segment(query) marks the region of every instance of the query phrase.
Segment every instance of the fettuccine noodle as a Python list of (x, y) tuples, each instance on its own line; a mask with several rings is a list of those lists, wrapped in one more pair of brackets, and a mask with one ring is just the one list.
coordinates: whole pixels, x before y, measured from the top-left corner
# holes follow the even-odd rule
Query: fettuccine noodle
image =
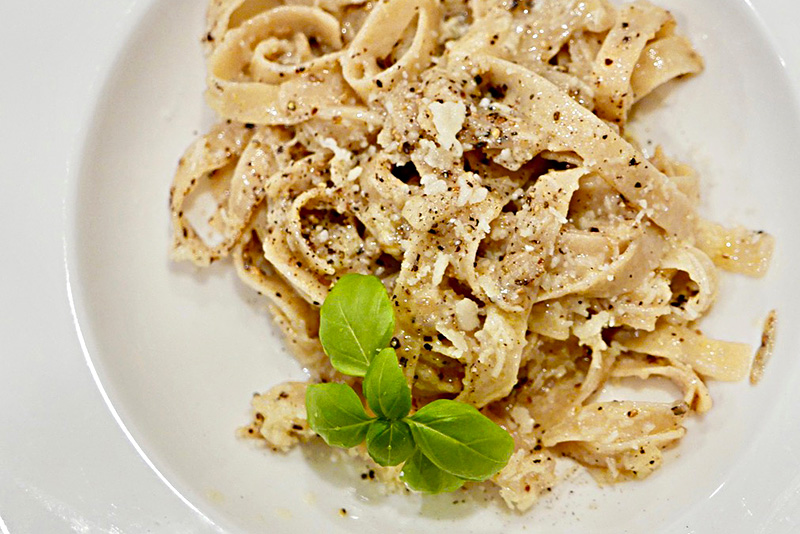
[[(319, 308), (336, 279), (349, 272), (378, 275), (392, 296), (398, 321), (394, 343), (414, 395), (415, 408), (442, 396), (473, 404), (513, 434), (517, 449), (509, 464), (492, 479), (508, 506), (524, 510), (557, 482), (556, 457), (567, 456), (588, 468), (602, 482), (642, 478), (662, 464), (662, 451), (682, 439), (685, 417), (711, 409), (707, 380), (741, 380), (748, 376), (753, 352), (748, 345), (706, 338), (696, 326), (715, 300), (720, 270), (761, 277), (767, 269), (774, 241), (768, 234), (708, 222), (698, 214), (699, 181), (692, 169), (669, 158), (660, 148), (648, 156), (623, 133), (636, 103), (666, 81), (702, 71), (703, 63), (668, 11), (642, 1), (615, 7), (606, 0), (211, 0), (205, 41), (208, 73), (207, 100), (221, 121), (191, 146), (181, 160), (171, 192), (174, 258), (203, 266), (230, 256), (242, 281), (271, 300), (270, 311), (312, 381), (354, 381), (334, 372), (318, 340)], [(246, 430), (281, 451), (314, 437), (305, 419), (304, 383), (288, 383), (254, 398), (254, 423)], [(671, 403), (596, 400), (605, 385), (626, 378), (674, 381), (682, 394)], [(377, 469), (386, 480), (397, 477), (397, 468)]]

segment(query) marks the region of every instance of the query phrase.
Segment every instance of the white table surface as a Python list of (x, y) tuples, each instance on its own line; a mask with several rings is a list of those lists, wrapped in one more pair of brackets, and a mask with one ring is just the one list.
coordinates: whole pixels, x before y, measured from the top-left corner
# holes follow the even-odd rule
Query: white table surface
[[(135, 22), (154, 0), (85, 0), (81, 2), (30, 0), (23, 2), (4, 2), (0, 14), (0, 85), (0, 218), (6, 236), (23, 230), (37, 240), (2, 239), (5, 265), (0, 275), (0, 531), (18, 533), (104, 532), (203, 533), (219, 530), (184, 503), (146, 463), (126, 437), (103, 398), (84, 359), (72, 320), (65, 272), (62, 228), (52, 226), (53, 214), (63, 217), (66, 180), (76, 167), (88, 117), (108, 68)], [(795, 86), (800, 88), (800, 40), (796, 20), (784, 14), (792, 0), (751, 0), (747, 2), (760, 15), (773, 36)], [(796, 521), (800, 515), (800, 492), (795, 492), (785, 509)], [(42, 183), (40, 188), (21, 188), (18, 184), (32, 180)], [(64, 350), (55, 355), (51, 350), (54, 338)]]

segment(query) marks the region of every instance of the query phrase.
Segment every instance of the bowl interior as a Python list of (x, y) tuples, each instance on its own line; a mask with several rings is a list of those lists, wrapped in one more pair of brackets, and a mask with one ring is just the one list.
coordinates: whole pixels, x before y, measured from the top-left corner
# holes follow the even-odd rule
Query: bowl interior
[[(68, 259), (79, 322), (93, 362), (110, 397), (130, 432), (157, 467), (189, 500), (221, 526), (232, 531), (304, 531), (324, 523), (328, 532), (381, 532), (388, 523), (399, 530), (419, 532), (517, 532), (534, 525), (547, 526), (549, 532), (636, 532), (671, 523), (694, 506), (713, 506), (712, 496), (742, 459), (779, 392), (786, 388), (798, 342), (796, 332), (783, 330), (765, 381), (758, 389), (745, 384), (712, 384), (715, 407), (705, 418), (692, 420), (687, 437), (658, 473), (642, 482), (599, 488), (585, 476), (561, 484), (525, 516), (516, 515), (478, 494), (441, 496), (385, 495), (377, 483), (360, 480), (361, 465), (331, 461), (327, 450), (311, 447), (280, 456), (235, 437), (236, 428), (249, 420), (249, 396), (288, 379), (304, 379), (304, 373), (285, 348), (261, 300), (238, 281), (229, 262), (202, 270), (169, 262), (168, 189), (180, 154), (215, 120), (203, 101), (204, 67), (200, 45), (205, 3), (192, 0), (159, 0), (141, 20), (116, 63), (97, 107), (78, 178), (68, 201)], [(798, 284), (792, 283), (789, 267), (798, 256), (793, 200), (800, 194), (789, 156), (794, 153), (799, 123), (794, 98), (776, 53), (745, 2), (674, 0), (667, 4), (707, 62), (704, 74), (660, 90), (637, 110), (635, 132), (645, 147), (663, 144), (670, 154), (693, 165), (703, 175), (704, 214), (725, 224), (741, 224), (775, 233), (779, 244), (771, 271), (763, 281), (724, 275), (718, 302), (703, 326), (711, 336), (757, 344), (766, 311), (776, 307), (784, 325), (797, 320)]]

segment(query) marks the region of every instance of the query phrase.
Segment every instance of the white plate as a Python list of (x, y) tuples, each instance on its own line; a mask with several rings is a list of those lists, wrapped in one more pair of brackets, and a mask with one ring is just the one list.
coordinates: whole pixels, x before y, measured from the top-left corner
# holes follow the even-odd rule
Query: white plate
[(778, 347), (761, 386), (713, 384), (715, 410), (698, 422), (664, 468), (645, 482), (600, 489), (589, 483), (564, 484), (524, 517), (477, 498), (453, 505), (451, 497), (383, 496), (347, 465), (334, 465), (299, 451), (284, 458), (237, 441), (233, 429), (246, 421), (248, 394), (302, 373), (278, 342), (261, 307), (223, 265), (204, 273), (168, 263), (167, 190), (179, 153), (213, 119), (202, 102), (203, 68), (198, 40), (205, 2), (193, 0), (97, 0), (77, 6), (39, 0), (5, 9), (6, 30), (0, 35), (2, 134), (0, 146), (6, 260), (0, 270), (2, 313), (0, 333), (0, 527), (15, 532), (304, 532), (313, 527), (326, 531), (485, 532), (796, 532), (800, 527), (800, 429), (793, 414), (800, 401), (798, 381), (798, 287), (791, 268), (800, 257), (794, 202), (800, 192), (793, 164), (800, 122), (790, 78), (800, 79), (799, 41), (790, 25), (800, 9), (788, 0), (756, 3), (769, 24), (764, 27), (749, 3), (720, 0), (666, 2), (707, 60), (706, 73), (663, 93), (662, 107), (642, 114), (639, 136), (656, 140), (697, 167), (706, 181), (704, 212), (723, 222), (761, 227), (777, 235), (778, 249), (771, 273), (761, 282), (726, 276), (721, 299), (705, 328), (714, 336), (757, 343), (760, 321), (771, 306), (780, 310)]

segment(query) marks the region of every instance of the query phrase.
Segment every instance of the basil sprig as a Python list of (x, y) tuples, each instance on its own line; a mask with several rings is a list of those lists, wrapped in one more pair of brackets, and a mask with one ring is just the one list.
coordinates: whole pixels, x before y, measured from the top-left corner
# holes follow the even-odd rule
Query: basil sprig
[(347, 274), (331, 290), (321, 309), (320, 318), (320, 341), (334, 368), (347, 375), (363, 377), (362, 392), (375, 418), (368, 415), (360, 398), (350, 386), (343, 384), (318, 384), (307, 387), (306, 404), (310, 427), (330, 445), (347, 448), (356, 446), (366, 440), (368, 453), (378, 465), (393, 466), (403, 464), (401, 479), (413, 490), (431, 493), (455, 491), (466, 481), (482, 481), (492, 476), (506, 465), (514, 449), (513, 437), (472, 406), (452, 400), (441, 399), (430, 403), (411, 415), (411, 391), (393, 349), (388, 347), (394, 330), (394, 315), (390, 300), (380, 280), (373, 276)]

